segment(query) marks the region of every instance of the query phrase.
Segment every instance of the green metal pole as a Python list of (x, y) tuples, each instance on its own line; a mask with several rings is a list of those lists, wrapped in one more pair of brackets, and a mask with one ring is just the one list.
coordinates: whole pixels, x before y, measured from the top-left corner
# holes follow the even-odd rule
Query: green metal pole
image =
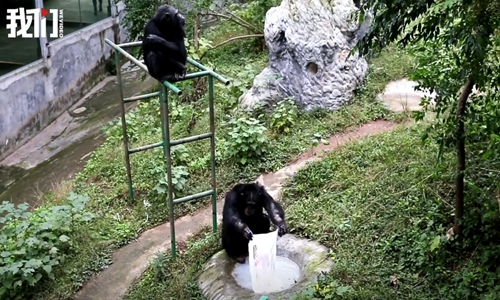
[(211, 136), (210, 140), (211, 162), (211, 182), (213, 190), (212, 199), (212, 204), (213, 226), (213, 233), (217, 233), (217, 194), (216, 190), (215, 153), (215, 124), (214, 101), (214, 95), (213, 76), (209, 74), (208, 78), (209, 90), (209, 110), (210, 128)]
[(132, 182), (131, 170), (129, 152), (129, 143), (128, 138), (126, 121), (125, 117), (126, 111), (124, 99), (123, 94), (123, 86), (121, 72), (120, 53), (117, 51), (115, 51), (115, 62), (120, 99), (121, 113), (121, 118), (123, 137), (123, 142), (125, 154), (126, 169), (128, 182), (129, 194), (130, 201), (134, 201), (134, 194)]
[(161, 106), (163, 131), (164, 155), (166, 159), (167, 171), (168, 197), (169, 211), (170, 226), (171, 234), (171, 244), (172, 258), (176, 259), (176, 248), (175, 229), (174, 206), (172, 184), (172, 173), (171, 150), (170, 140), (169, 123), (168, 98), (168, 91), (164, 85), (160, 83), (160, 94)]

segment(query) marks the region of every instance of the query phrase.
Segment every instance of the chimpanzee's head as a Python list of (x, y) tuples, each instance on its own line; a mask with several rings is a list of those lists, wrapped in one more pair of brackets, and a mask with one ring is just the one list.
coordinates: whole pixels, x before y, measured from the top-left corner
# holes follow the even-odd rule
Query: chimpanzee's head
[(158, 25), (159, 29), (164, 33), (168, 34), (175, 33), (181, 33), (185, 35), (184, 27), (186, 23), (186, 19), (177, 9), (172, 6), (168, 5), (161, 5), (157, 10), (155, 15), (153, 18)]
[(261, 199), (262, 193), (262, 188), (259, 184), (255, 183), (251, 183), (247, 184), (241, 184), (240, 186), (238, 198), (238, 203), (240, 207), (240, 211), (243, 210), (244, 214), (248, 216), (252, 216), (256, 212), (262, 212), (263, 207), (263, 203)]

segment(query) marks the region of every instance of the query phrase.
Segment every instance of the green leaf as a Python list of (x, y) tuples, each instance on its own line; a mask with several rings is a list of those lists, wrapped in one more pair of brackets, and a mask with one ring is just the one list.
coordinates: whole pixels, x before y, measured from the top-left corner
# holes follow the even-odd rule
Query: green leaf
[(65, 242), (69, 241), (70, 239), (69, 237), (65, 235), (61, 235), (59, 238), (60, 241)]
[(52, 266), (50, 265), (47, 265), (43, 266), (44, 271), (48, 274), (50, 274), (52, 271)]
[(432, 241), (430, 247), (430, 251), (432, 252), (437, 248), (439, 247), (441, 238), (440, 236), (436, 236)]
[(339, 286), (338, 288), (337, 286), (336, 293), (337, 295), (342, 296), (349, 291), (350, 287), (346, 286)]

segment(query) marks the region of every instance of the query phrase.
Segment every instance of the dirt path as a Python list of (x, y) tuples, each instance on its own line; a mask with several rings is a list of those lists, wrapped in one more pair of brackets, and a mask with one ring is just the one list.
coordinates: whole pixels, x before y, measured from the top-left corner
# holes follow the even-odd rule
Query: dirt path
[[(136, 241), (121, 248), (113, 253), (113, 264), (99, 274), (93, 277), (74, 298), (78, 300), (118, 300), (123, 298), (129, 288), (142, 274), (147, 269), (149, 261), (157, 252), (167, 250), (170, 246), (170, 227), (168, 223), (151, 229), (141, 234)], [(282, 186), (286, 179), (292, 176), (301, 168), (313, 161), (320, 159), (326, 152), (331, 151), (352, 140), (359, 139), (391, 130), (397, 125), (387, 121), (376, 121), (346, 131), (343, 133), (329, 137), (330, 145), (321, 145), (300, 156), (286, 167), (274, 173), (264, 174), (258, 177), (257, 181), (264, 185), (272, 196), (279, 199)], [(177, 242), (186, 241), (191, 235), (196, 234), (203, 226), (210, 226), (212, 222), (210, 206), (192, 215), (181, 217), (175, 223)], [(222, 211), (223, 201), (218, 201), (217, 206), (219, 221), (222, 217)]]

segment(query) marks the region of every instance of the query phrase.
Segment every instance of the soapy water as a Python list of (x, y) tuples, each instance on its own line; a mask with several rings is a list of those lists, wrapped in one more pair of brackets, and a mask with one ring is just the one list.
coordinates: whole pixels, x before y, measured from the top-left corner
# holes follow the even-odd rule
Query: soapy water
[[(276, 256), (275, 275), (268, 279), (273, 281), (271, 289), (264, 292), (267, 293), (272, 293), (282, 291), (290, 288), (294, 286), (298, 281), (300, 277), (300, 267), (294, 262), (286, 257)], [(238, 285), (244, 288), (252, 291), (252, 283), (251, 278), (248, 257), (244, 264), (237, 263), (232, 274), (236, 281)]]

